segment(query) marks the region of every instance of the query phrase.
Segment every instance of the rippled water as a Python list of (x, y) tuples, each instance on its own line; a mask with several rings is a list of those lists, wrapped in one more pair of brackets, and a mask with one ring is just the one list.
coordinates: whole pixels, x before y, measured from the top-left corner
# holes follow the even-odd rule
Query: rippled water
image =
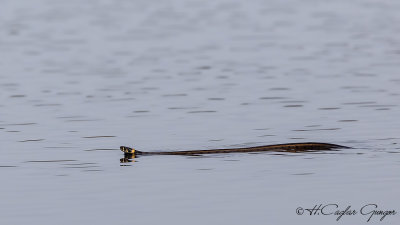
[[(2, 180), (0, 187), (0, 224), (304, 224), (366, 224), (367, 216), (346, 216), (337, 221), (335, 216), (296, 215), (296, 208), (335, 203), (343, 210), (349, 205), (356, 209), (368, 203), (378, 204), (380, 209), (400, 211), (399, 199), (400, 137), (399, 107), (400, 91), (400, 5), (397, 1), (381, 0), (231, 1), (227, 0), (207, 1), (194, 0), (186, 1), (125, 1), (121, 0), (97, 1), (19, 1), (3, 0), (0, 10), (0, 172)], [(152, 156), (138, 158), (129, 163), (120, 163), (119, 145), (132, 146), (143, 151), (221, 148), (310, 141), (326, 142), (349, 146), (354, 148), (333, 152), (286, 154), (278, 153), (238, 154), (195, 156)], [(392, 224), (400, 221), (399, 214), (380, 220), (374, 216), (370, 222)]]

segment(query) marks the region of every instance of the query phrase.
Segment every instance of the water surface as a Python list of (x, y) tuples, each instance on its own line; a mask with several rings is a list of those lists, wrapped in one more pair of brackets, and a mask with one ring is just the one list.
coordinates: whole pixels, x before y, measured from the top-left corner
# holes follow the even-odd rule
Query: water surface
[[(3, 0), (0, 12), (0, 134), (1, 147), (0, 172), (3, 181), (0, 186), (0, 224), (259, 224), (338, 224), (335, 216), (297, 216), (295, 208), (334, 203), (343, 209), (350, 205), (357, 209), (366, 204), (375, 203), (382, 209), (400, 210), (398, 189), (400, 185), (399, 131), (400, 61), (400, 4), (394, 1), (369, 0), (361, 1), (290, 0), (246, 1), (176, 1), (49, 1), (45, 0), (19, 1)], [(223, 148), (310, 141), (326, 142), (349, 146), (354, 148), (333, 152), (287, 154), (281, 153), (234, 154), (198, 156), (162, 156), (140, 157), (129, 163), (120, 163), (119, 145), (131, 146), (143, 151)], [(341, 218), (342, 223), (365, 224), (368, 217), (358, 215)], [(400, 221), (399, 214), (385, 218), (381, 223), (376, 216), (370, 222), (390, 224)]]

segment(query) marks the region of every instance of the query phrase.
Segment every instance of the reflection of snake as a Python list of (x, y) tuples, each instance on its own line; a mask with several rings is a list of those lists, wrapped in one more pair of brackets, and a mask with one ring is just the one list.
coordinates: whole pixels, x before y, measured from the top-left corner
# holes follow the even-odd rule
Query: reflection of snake
[(147, 155), (193, 155), (206, 154), (229, 153), (233, 153), (240, 152), (238, 153), (253, 152), (263, 152), (267, 151), (284, 152), (306, 152), (322, 150), (329, 150), (339, 148), (349, 148), (349, 147), (338, 145), (326, 143), (309, 142), (307, 143), (292, 143), (286, 144), (270, 145), (253, 147), (235, 148), (221, 149), (199, 150), (177, 151), (167, 151), (147, 152), (139, 151), (135, 149), (128, 147), (122, 146), (120, 147), (121, 151), (125, 153), (126, 156)]

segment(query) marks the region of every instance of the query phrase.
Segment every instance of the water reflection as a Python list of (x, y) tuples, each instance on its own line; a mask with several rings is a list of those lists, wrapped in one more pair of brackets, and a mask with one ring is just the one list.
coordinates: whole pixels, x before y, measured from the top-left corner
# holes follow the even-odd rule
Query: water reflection
[(120, 159), (120, 163), (132, 163), (136, 162), (135, 159), (139, 157), (134, 154), (124, 154), (124, 158), (122, 158)]

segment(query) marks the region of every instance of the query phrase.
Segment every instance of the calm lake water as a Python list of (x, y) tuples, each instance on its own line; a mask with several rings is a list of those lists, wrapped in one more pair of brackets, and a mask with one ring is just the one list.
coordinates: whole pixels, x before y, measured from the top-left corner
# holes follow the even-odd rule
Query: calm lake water
[[(112, 0), (92, 1), (30, 0), (20, 1), (2, 0), (0, 10), (0, 178), (0, 224), (30, 224), (199, 224), (366, 224), (370, 215), (361, 215), (360, 210), (366, 204), (378, 204), (378, 210), (400, 210), (400, 119), (400, 2), (385, 0), (290, 0), (246, 1)], [(311, 141), (332, 143), (354, 147), (333, 152), (233, 154), (198, 156), (143, 156), (126, 163), (119, 163), (123, 155), (119, 150), (120, 145), (131, 146), (143, 151), (224, 148)], [(342, 217), (304, 214), (297, 215), (298, 208), (309, 209), (321, 204), (337, 204), (338, 208), (330, 206), (329, 211), (344, 210), (349, 206), (357, 211), (356, 215)], [(400, 214), (385, 216), (373, 216), (368, 224), (395, 224), (400, 222)]]

